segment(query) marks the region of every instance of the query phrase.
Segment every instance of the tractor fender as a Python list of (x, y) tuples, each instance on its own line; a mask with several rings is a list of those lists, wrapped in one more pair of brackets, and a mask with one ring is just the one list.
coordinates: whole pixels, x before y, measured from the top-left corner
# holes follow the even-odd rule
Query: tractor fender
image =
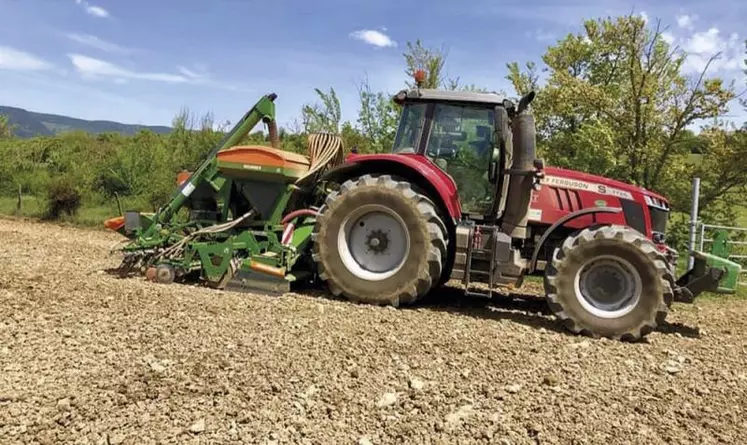
[(431, 200), (444, 212), (444, 216), (449, 215), (453, 224), (461, 217), (461, 208), (456, 185), (451, 177), (425, 157), (417, 155), (395, 154), (377, 154), (363, 155), (351, 154), (346, 159), (345, 163), (328, 171), (322, 176), (321, 180), (341, 183), (350, 178), (361, 175), (381, 173), (403, 177), (425, 191)]
[(542, 247), (551, 234), (557, 229), (570, 221), (580, 217), (592, 214), (603, 213), (616, 214), (622, 212), (622, 208), (606, 207), (590, 207), (572, 212), (557, 220), (544, 232), (539, 241), (534, 248), (530, 263), (529, 263), (527, 273), (533, 273), (536, 269), (537, 260)]

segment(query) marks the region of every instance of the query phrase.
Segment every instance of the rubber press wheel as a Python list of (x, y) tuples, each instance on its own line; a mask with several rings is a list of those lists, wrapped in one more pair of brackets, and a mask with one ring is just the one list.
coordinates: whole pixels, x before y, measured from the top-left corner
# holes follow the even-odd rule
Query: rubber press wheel
[(663, 257), (652, 242), (635, 230), (622, 226), (598, 226), (585, 229), (573, 236), (568, 237), (556, 253), (547, 268), (544, 281), (548, 302), (551, 310), (571, 332), (596, 337), (602, 336), (619, 340), (636, 341), (646, 336), (665, 320), (672, 297), (672, 290), (669, 279), (671, 274)]
[(332, 294), (360, 303), (398, 305), (414, 302), (428, 293), (433, 286), (439, 283), (446, 254), (446, 229), (431, 201), (426, 197), (414, 191), (408, 182), (397, 180), (387, 175), (375, 176), (366, 175), (344, 182), (339, 191), (330, 194), (320, 212), (313, 235), (313, 255), (321, 279), (325, 280)]
[(160, 264), (156, 267), (155, 274), (155, 281), (162, 284), (169, 284), (173, 283), (176, 277), (176, 272), (173, 266), (166, 264)]

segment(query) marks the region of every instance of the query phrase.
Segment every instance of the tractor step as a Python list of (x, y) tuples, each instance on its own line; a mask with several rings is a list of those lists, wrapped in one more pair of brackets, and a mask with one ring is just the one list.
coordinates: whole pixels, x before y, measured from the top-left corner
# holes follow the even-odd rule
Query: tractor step
[[(501, 281), (500, 266), (510, 261), (511, 247), (511, 237), (500, 230), (497, 226), (489, 225), (482, 225), (471, 223), (466, 223), (457, 229), (462, 234), (459, 247), (465, 258), (461, 280), (464, 287), (464, 291), (467, 296), (493, 297), (493, 288)], [(482, 283), (486, 283), (488, 287), (486, 291), (476, 291), (470, 286), (473, 278)]]

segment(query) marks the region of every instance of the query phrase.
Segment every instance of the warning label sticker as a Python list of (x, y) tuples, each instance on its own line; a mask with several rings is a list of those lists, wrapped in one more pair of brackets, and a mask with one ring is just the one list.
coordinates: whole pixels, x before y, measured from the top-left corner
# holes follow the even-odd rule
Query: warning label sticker
[(534, 221), (541, 221), (542, 217), (542, 210), (540, 209), (529, 208), (528, 215), (528, 219)]

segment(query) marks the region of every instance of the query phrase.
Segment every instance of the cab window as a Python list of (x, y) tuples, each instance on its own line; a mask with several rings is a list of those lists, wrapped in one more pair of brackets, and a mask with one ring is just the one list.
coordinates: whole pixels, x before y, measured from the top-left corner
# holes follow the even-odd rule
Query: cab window
[(425, 154), (451, 176), (457, 185), (464, 213), (485, 215), (489, 212), (493, 199), (493, 187), (488, 178), (488, 169), (494, 146), (494, 112), (492, 108), (475, 107), (441, 104), (435, 104), (432, 126)]
[(416, 153), (418, 149), (425, 120), (427, 104), (423, 103), (417, 104), (407, 104), (403, 109), (399, 127), (396, 134), (393, 150), (393, 153)]

